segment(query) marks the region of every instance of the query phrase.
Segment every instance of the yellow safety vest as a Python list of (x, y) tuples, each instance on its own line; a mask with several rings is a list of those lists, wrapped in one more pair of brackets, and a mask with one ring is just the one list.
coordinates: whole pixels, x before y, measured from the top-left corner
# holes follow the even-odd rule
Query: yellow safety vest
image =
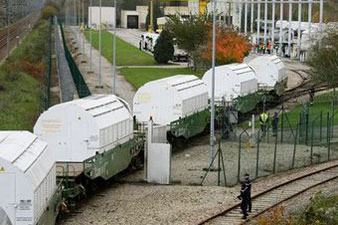
[(261, 120), (261, 123), (266, 123), (268, 119), (268, 115), (266, 113), (262, 113), (260, 116)]

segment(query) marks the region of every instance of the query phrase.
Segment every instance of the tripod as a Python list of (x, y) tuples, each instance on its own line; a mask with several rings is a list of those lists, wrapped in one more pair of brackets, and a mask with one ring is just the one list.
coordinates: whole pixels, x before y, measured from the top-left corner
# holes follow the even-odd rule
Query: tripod
[(218, 145), (219, 143), (219, 146), (216, 153), (212, 159), (212, 161), (207, 169), (206, 170), (205, 168), (206, 172), (203, 177), (200, 185), (203, 185), (203, 183), (205, 180), (209, 172), (214, 171), (216, 171), (212, 169), (214, 161), (215, 161), (216, 157), (218, 157), (218, 169), (215, 170), (218, 172), (218, 186), (222, 185), (221, 184), (221, 162), (222, 164), (222, 168), (225, 187), (227, 183), (227, 181), (225, 171), (224, 160), (222, 151), (221, 146), (221, 140), (220, 138)]

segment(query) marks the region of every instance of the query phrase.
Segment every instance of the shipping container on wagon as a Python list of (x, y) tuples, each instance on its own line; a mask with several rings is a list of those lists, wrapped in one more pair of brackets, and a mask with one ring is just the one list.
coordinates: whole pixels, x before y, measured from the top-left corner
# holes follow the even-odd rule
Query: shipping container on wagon
[(256, 75), (260, 89), (267, 90), (271, 90), (275, 89), (276, 85), (282, 83), (286, 78), (285, 70), (285, 66), (281, 59), (279, 57), (275, 56), (266, 55), (264, 56), (260, 56), (255, 58), (251, 60), (248, 64), (254, 71)]
[(134, 97), (133, 104), (134, 115), (138, 122), (147, 122), (151, 117), (156, 125), (168, 125), (172, 122), (182, 118), (190, 116), (198, 112), (205, 111), (208, 107), (208, 95), (205, 84), (197, 77), (193, 75), (177, 75), (171, 77), (153, 81), (147, 83), (140, 88), (139, 88)]
[(129, 104), (114, 95), (94, 95), (86, 98), (60, 104), (52, 107), (43, 113), (39, 118), (34, 128), (34, 132), (38, 137), (47, 142), (56, 159), (57, 162), (83, 162), (89, 158), (114, 148), (128, 141), (133, 138), (133, 120)]
[[(1, 189), (0, 194), (0, 223), (8, 225), (14, 224), (27, 225), (44, 224), (49, 225), (54, 224), (54, 212), (55, 208), (51, 208), (51, 203), (57, 188), (56, 183), (56, 173), (55, 162), (51, 152), (46, 143), (38, 139), (38, 137), (27, 131), (0, 131), (0, 185)], [(45, 217), (47, 212), (52, 214), (48, 221)]]
[[(231, 64), (227, 65), (219, 66), (215, 68), (215, 100), (216, 104), (220, 104), (222, 101), (229, 102), (236, 98), (241, 96), (245, 96), (255, 92), (258, 90), (257, 79), (253, 70), (246, 64), (242, 63), (243, 64)], [(209, 94), (209, 98), (211, 98), (212, 80), (212, 69), (209, 69), (204, 75), (202, 79), (207, 86), (207, 90)]]

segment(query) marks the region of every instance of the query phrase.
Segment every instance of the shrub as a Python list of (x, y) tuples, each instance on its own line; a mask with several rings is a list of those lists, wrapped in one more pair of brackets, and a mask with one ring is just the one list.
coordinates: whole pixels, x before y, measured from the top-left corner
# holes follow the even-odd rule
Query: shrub
[(167, 30), (163, 30), (161, 33), (160, 37), (157, 40), (156, 44), (154, 48), (154, 56), (155, 60), (159, 63), (166, 63), (173, 58), (174, 50), (173, 41), (172, 37), (168, 31)]

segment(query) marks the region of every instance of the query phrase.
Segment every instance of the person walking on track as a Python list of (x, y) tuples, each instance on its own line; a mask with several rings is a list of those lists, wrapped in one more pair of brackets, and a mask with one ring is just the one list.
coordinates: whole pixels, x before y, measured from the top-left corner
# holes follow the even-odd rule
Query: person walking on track
[(241, 187), (240, 194), (237, 198), (241, 200), (241, 210), (243, 215), (242, 219), (246, 220), (248, 215), (247, 210), (248, 206), (248, 202), (249, 198), (248, 188), (243, 180), (241, 183)]
[(247, 188), (248, 193), (247, 212), (251, 212), (252, 210), (251, 192), (252, 183), (250, 179), (249, 174), (246, 173), (244, 176), (244, 181), (245, 185)]

